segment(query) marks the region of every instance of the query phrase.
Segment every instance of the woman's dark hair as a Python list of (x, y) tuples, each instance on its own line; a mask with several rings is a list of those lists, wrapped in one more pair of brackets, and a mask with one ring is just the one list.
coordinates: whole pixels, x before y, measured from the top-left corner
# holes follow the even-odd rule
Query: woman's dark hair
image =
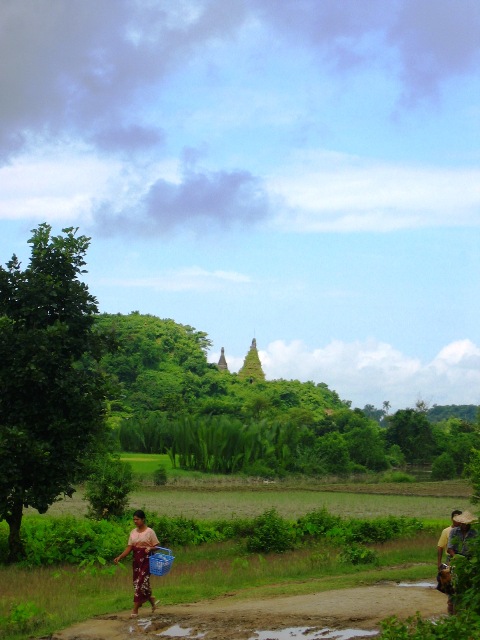
[(146, 520), (146, 516), (143, 510), (136, 510), (133, 515), (133, 517), (137, 517), (143, 520)]

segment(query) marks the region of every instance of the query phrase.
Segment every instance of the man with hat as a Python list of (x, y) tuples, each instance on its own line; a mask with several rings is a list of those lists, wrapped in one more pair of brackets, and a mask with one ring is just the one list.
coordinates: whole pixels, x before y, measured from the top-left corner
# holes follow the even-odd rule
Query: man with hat
[[(457, 526), (452, 528), (449, 537), (447, 548), (448, 555), (452, 557), (458, 554), (468, 558), (470, 556), (469, 549), (469, 542), (477, 536), (477, 531), (471, 527), (472, 523), (478, 520), (470, 511), (464, 511), (462, 514), (455, 516), (455, 522)], [(448, 596), (448, 603), (447, 605), (449, 614), (455, 614), (455, 592)]]
[(455, 516), (455, 522), (457, 526), (453, 527), (449, 535), (447, 550), (448, 555), (453, 556), (456, 554), (460, 554), (469, 557), (468, 541), (477, 536), (477, 530), (470, 528), (473, 522), (477, 521), (476, 517), (468, 511), (464, 511), (463, 513)]
[(447, 550), (449, 535), (453, 528), (457, 526), (456, 517), (462, 513), (462, 510), (454, 509), (451, 514), (451, 525), (443, 529), (437, 544), (437, 564), (439, 571), (442, 567), (446, 566), (442, 564), (443, 562), (443, 553), (445, 552), (448, 558)]

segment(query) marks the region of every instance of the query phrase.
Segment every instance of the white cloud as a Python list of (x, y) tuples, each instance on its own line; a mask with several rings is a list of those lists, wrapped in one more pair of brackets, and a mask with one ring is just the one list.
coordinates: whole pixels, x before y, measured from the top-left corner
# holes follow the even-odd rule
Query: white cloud
[[(352, 406), (362, 408), (368, 403), (381, 408), (384, 401), (389, 400), (394, 411), (402, 408), (413, 407), (418, 399), (422, 399), (431, 404), (480, 404), (480, 348), (468, 340), (456, 341), (444, 347), (430, 363), (422, 363), (419, 359), (409, 357), (388, 344), (372, 339), (348, 343), (335, 340), (324, 347), (310, 350), (300, 339), (287, 343), (281, 339), (270, 343), (265, 350), (258, 351), (267, 379), (297, 379), (303, 381), (324, 382), (343, 399), (352, 400)], [(226, 348), (226, 356), (230, 371), (237, 371), (243, 362), (243, 358), (230, 356)], [(216, 354), (212, 354), (211, 361), (215, 362)]]
[(104, 285), (137, 288), (145, 288), (157, 291), (179, 292), (190, 291), (202, 292), (218, 290), (230, 287), (233, 283), (237, 285), (246, 284), (250, 283), (250, 277), (246, 275), (237, 272), (220, 270), (210, 271), (195, 266), (174, 270), (166, 271), (155, 276), (144, 278), (105, 278), (100, 280), (100, 284)]
[(431, 167), (388, 163), (330, 152), (321, 151), (293, 157), (291, 163), (269, 177), (266, 182), (268, 191), (272, 197), (283, 203), (282, 210), (274, 224), (286, 231), (321, 232), (326, 231), (390, 231), (408, 228), (475, 225), (480, 225), (480, 169)]
[(170, 158), (138, 165), (125, 163), (111, 157), (99, 156), (86, 146), (63, 142), (56, 144), (42, 146), (30, 155), (26, 153), (0, 168), (0, 220), (19, 220), (23, 219), (65, 223), (72, 222), (86, 224), (92, 223), (92, 214), (98, 202), (115, 199), (117, 206), (122, 207), (137, 203), (151, 183), (161, 177), (175, 185), (179, 180), (178, 161)]

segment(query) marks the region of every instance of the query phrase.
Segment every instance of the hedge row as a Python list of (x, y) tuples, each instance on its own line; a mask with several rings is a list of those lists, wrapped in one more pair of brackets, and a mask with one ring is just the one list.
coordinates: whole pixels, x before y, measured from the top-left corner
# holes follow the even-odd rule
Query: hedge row
[[(155, 531), (162, 545), (173, 549), (188, 545), (197, 545), (215, 541), (244, 540), (247, 552), (283, 552), (319, 539), (338, 545), (375, 543), (414, 535), (423, 528), (422, 522), (414, 518), (396, 517), (379, 518), (370, 520), (343, 519), (331, 514), (325, 509), (315, 510), (292, 522), (281, 517), (273, 508), (252, 519), (236, 519), (212, 521), (199, 521), (182, 517), (171, 518), (149, 513), (149, 524)], [(59, 517), (34, 516), (23, 519), (22, 536), (26, 553), (25, 564), (32, 566), (59, 564), (94, 565), (107, 563), (125, 547), (132, 524), (130, 518), (97, 521), (69, 516)], [(5, 562), (7, 555), (8, 528), (5, 522), (0, 522), (0, 562)]]

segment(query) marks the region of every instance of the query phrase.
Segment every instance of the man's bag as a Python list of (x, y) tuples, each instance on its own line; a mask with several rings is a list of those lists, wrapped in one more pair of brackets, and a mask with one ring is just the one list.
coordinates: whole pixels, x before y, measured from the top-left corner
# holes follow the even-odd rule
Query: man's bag
[(451, 569), (448, 565), (444, 568), (440, 569), (437, 575), (437, 585), (436, 589), (448, 595), (452, 595), (454, 591), (453, 586)]

